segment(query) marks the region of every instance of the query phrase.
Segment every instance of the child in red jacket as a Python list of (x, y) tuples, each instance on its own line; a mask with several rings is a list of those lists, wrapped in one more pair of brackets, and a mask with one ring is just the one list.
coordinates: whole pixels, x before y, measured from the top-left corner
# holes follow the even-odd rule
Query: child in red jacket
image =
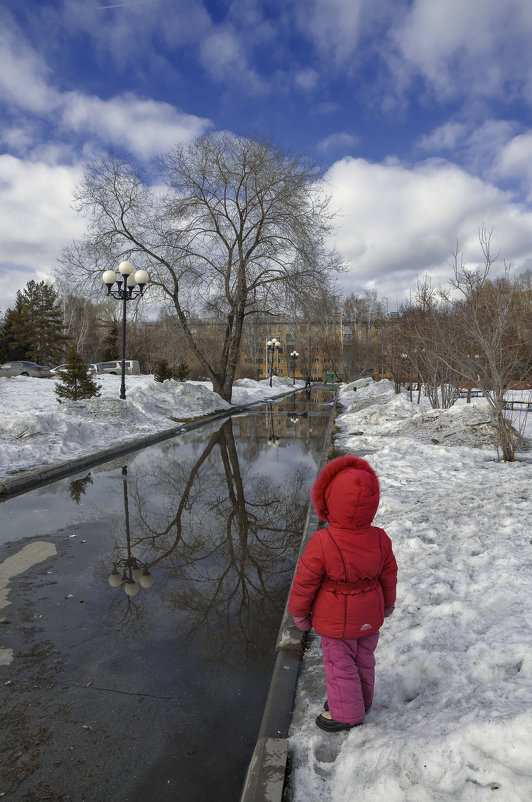
[(396, 594), (397, 566), (390, 539), (383, 530), (371, 525), (379, 504), (379, 485), (376, 473), (365, 460), (347, 454), (328, 463), (314, 483), (311, 498), (318, 517), (330, 524), (312, 535), (299, 562), (290, 595), (288, 608), (298, 628), (308, 631), (312, 626), (321, 636), (327, 693), (326, 709), (315, 721), (321, 729), (332, 732), (349, 729), (362, 723), (373, 699), (375, 650), (383, 620), (393, 612)]

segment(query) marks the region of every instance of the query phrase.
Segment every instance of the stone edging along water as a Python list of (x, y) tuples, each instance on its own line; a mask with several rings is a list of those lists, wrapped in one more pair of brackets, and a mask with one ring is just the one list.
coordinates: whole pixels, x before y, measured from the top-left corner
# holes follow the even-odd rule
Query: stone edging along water
[[(239, 802), (281, 802), (285, 783), (288, 755), (288, 731), (290, 727), (301, 660), (307, 636), (294, 625), (287, 608), (288, 602), (287, 598), (276, 645), (277, 654), (259, 733)], [(319, 521), (312, 504), (309, 503), (299, 555), (300, 556), (312, 533), (319, 528)], [(318, 468), (318, 474), (328, 461), (336, 404), (333, 404)]]

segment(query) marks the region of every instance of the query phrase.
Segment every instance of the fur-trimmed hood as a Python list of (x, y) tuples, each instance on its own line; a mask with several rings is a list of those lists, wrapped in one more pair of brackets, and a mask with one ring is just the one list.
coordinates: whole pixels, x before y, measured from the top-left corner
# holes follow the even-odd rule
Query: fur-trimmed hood
[(341, 528), (358, 528), (370, 525), (376, 513), (379, 503), (379, 482), (375, 472), (367, 461), (352, 455), (346, 455), (333, 460), (326, 465), (314, 483), (311, 494), (312, 502), (319, 518)]

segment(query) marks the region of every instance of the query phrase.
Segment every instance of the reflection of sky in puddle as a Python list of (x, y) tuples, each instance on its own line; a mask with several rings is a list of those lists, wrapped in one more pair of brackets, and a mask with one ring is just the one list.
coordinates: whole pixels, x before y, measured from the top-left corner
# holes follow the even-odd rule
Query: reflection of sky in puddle
[[(135, 799), (160, 798), (161, 783), (172, 782), (178, 797), (208, 799), (215, 781), (220, 802), (237, 799), (259, 726), (275, 654), (275, 641), (300, 541), (312, 481), (323, 446), (330, 409), (292, 421), (284, 405), (271, 405), (248, 416), (199, 429), (0, 504), (6, 555), (22, 549), (22, 538), (45, 534), (57, 547), (57, 554), (10, 586), (10, 617), (17, 623), (35, 613), (40, 625), (30, 631), (13, 626), (8, 639), (24, 695), (19, 699), (24, 708), (57, 721), (41, 765), (30, 782), (58, 781), (57, 762), (68, 747), (81, 722), (98, 720), (111, 738), (94, 742), (91, 766), (113, 766), (114, 790), (110, 794), (104, 770), (65, 767), (65, 786), (91, 787), (91, 798)], [(120, 587), (111, 587), (107, 580), (113, 564), (131, 552), (151, 570), (155, 584), (130, 599)], [(37, 707), (20, 653), (31, 646), (37, 656), (35, 670), (45, 683), (61, 683), (63, 708), (58, 710), (54, 693)], [(120, 774), (124, 765), (139, 766), (134, 778)], [(145, 751), (157, 756), (146, 769)], [(51, 644), (49, 659), (43, 651), (42, 639)], [(109, 714), (120, 705), (120, 718)], [(78, 691), (91, 687), (90, 696)], [(142, 701), (143, 719), (137, 719)]]

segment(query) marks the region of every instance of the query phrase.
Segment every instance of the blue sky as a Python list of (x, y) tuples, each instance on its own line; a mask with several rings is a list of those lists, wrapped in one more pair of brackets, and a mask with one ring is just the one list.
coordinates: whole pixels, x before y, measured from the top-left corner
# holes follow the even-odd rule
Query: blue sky
[(517, 273), (532, 266), (532, 1), (521, 0), (221, 0), (5, 0), (0, 11), (0, 183), (0, 311), (12, 305), (16, 291), (30, 279), (49, 278), (62, 244), (83, 232), (84, 222), (69, 209), (73, 190), (87, 161), (112, 149), (145, 162), (178, 140), (188, 141), (208, 131), (227, 129), (241, 135), (268, 135), (283, 146), (300, 151), (319, 161), (338, 216), (335, 243), (349, 271), (341, 278), (345, 291), (361, 293), (374, 287), (393, 309), (426, 273), (438, 284), (449, 280), (452, 253), (457, 244), (468, 264), (479, 261), (478, 230), (482, 224), (493, 230), (494, 245)]

